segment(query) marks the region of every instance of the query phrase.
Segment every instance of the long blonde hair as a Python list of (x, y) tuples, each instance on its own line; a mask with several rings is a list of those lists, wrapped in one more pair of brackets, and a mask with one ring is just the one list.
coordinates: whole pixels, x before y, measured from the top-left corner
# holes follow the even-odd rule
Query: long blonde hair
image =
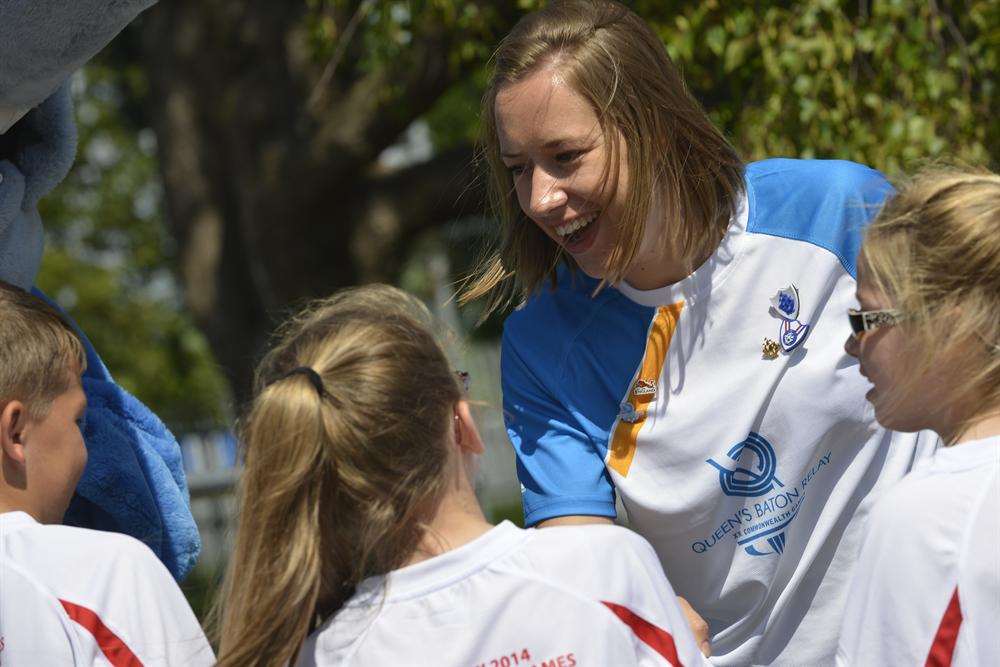
[(916, 390), (933, 391), (941, 388), (916, 387), (941, 360), (947, 360), (952, 376), (962, 378), (959, 386), (947, 388), (952, 394), (939, 396), (944, 405), (963, 408), (952, 434), (941, 434), (952, 440), (973, 421), (1000, 408), (1000, 176), (990, 173), (939, 169), (922, 173), (901, 187), (867, 230), (863, 248), (864, 265), (874, 283), (906, 317), (899, 325), (905, 329), (909, 359), (919, 360), (909, 373), (914, 386), (903, 387), (900, 396)]
[(688, 259), (715, 249), (735, 213), (744, 188), (742, 160), (689, 92), (660, 39), (642, 19), (621, 4), (607, 0), (560, 0), (522, 18), (499, 46), (494, 56), (493, 73), (481, 106), (481, 152), (489, 169), (489, 206), (502, 225), (499, 248), (482, 262), (461, 293), (462, 303), (489, 295), (487, 313), (533, 293), (547, 279), (554, 285), (559, 261), (572, 262), (519, 208), (512, 177), (501, 158), (495, 115), (495, 100), (501, 88), (521, 80), (547, 66), (555, 66), (571, 88), (588, 101), (598, 117), (611, 156), (604, 169), (609, 185), (602, 196), (614, 197), (621, 158), (619, 139), (624, 143), (629, 180), (624, 216), (619, 222), (616, 246), (608, 258), (605, 282), (620, 282), (639, 249), (650, 208), (659, 194), (664, 206), (663, 242), (679, 248)]
[[(363, 579), (399, 568), (412, 555), (441, 496), (448, 457), (446, 442), (454, 405), (463, 397), (457, 380), (430, 330), (428, 312), (416, 299), (390, 286), (371, 286), (344, 291), (307, 308), (281, 328), (280, 339), (257, 369), (255, 398), (239, 428), (245, 463), (238, 495), (239, 515), (236, 541), (215, 615), (221, 626), (219, 665), (282, 665), (294, 660), (305, 637), (319, 622), (337, 612)], [(316, 385), (305, 368), (314, 370), (322, 384)]]

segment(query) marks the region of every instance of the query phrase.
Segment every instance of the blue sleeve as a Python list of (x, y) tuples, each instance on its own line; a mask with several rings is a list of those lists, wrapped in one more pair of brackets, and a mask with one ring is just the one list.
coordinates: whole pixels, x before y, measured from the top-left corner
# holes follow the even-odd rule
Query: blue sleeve
[[(601, 450), (572, 414), (540, 377), (549, 368), (555, 368), (555, 359), (541, 359), (544, 353), (516, 345), (505, 330), (501, 356), (501, 373), (505, 425), (517, 459), (517, 472), (522, 488), (522, 497), (526, 526), (551, 518), (570, 515), (616, 517), (614, 489), (606, 470)], [(534, 370), (524, 359), (533, 355), (537, 363)]]

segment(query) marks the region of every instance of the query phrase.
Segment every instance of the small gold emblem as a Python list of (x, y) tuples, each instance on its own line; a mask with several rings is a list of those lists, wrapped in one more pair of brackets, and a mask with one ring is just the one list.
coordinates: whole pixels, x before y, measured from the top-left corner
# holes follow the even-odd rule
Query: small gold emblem
[(780, 350), (779, 344), (773, 340), (765, 337), (762, 346), (762, 354), (765, 359), (774, 359), (778, 357)]

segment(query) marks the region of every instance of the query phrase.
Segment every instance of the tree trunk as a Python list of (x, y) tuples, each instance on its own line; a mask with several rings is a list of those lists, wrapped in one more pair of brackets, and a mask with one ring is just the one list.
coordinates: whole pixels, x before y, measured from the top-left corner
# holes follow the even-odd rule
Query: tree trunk
[[(476, 212), (482, 200), (469, 146), (437, 155), (429, 162), (389, 174), (376, 168), (378, 157), (457, 80), (468, 75), (470, 64), (455, 66), (451, 50), (461, 35), (438, 28), (434, 20), (416, 21), (408, 57), (367, 71), (358, 67), (364, 26), (342, 37), (339, 62), (317, 63), (310, 58), (304, 26), (305, 3), (268, 0), (170, 0), (151, 9), (143, 24), (143, 64), (149, 80), (148, 110), (158, 140), (168, 220), (178, 247), (178, 272), (188, 306), (232, 382), (239, 403), (249, 396), (253, 367), (274, 324), (296, 302), (356, 283), (395, 280), (413, 236), (460, 214)], [(370, 3), (359, 3), (334, 20), (343, 28)], [(496, 27), (502, 31), (515, 17), (506, 15)]]

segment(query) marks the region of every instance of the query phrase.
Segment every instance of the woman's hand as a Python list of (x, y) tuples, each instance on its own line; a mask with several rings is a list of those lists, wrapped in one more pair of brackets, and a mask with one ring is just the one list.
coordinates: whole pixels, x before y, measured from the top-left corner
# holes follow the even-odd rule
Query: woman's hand
[(687, 621), (695, 637), (697, 643), (703, 654), (707, 657), (711, 657), (711, 646), (709, 638), (709, 627), (707, 623), (691, 606), (685, 598), (678, 596), (677, 599), (685, 615)]

